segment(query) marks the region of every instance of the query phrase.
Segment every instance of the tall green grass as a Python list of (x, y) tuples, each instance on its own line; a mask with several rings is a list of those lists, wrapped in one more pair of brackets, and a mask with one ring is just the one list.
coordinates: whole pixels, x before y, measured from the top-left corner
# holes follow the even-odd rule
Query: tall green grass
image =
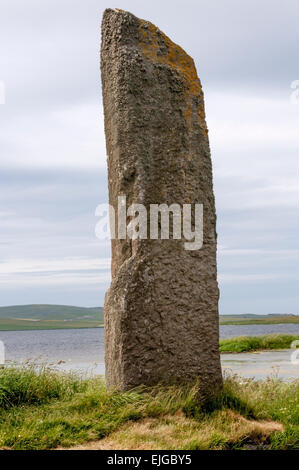
[(265, 350), (286, 349), (290, 348), (291, 344), (294, 340), (299, 340), (299, 336), (295, 336), (286, 334), (270, 334), (272, 335), (258, 336), (252, 336), (238, 337), (220, 340), (219, 347), (220, 345), (220, 352), (248, 352), (252, 351)]
[[(269, 445), (276, 449), (299, 448), (299, 381), (284, 383), (275, 378), (264, 381), (247, 380), (236, 377), (227, 377), (224, 381), (224, 389), (215, 401), (203, 406), (198, 400), (196, 384), (164, 386), (150, 388), (140, 388), (126, 392), (108, 392), (102, 377), (86, 378), (67, 373), (58, 373), (46, 368), (37, 369), (33, 367), (24, 368), (8, 367), (0, 370), (0, 448), (23, 449), (48, 449), (60, 446), (68, 447), (91, 440), (100, 439), (113, 433), (125, 423), (145, 419), (161, 419), (179, 412), (194, 422), (197, 430), (203, 425), (207, 429), (211, 428), (211, 436), (207, 435), (204, 448), (227, 448), (231, 446), (232, 418), (229, 414), (230, 410), (250, 420), (257, 419), (278, 420), (284, 424), (285, 431), (274, 434)], [(215, 432), (222, 435), (221, 440), (215, 440)], [(242, 439), (233, 444), (242, 447)], [(198, 442), (193, 445), (200, 449), (202, 444)], [(229, 427), (230, 436), (225, 433)], [(176, 445), (180, 446), (179, 437)]]
[(37, 367), (32, 366), (19, 368), (13, 366), (0, 369), (0, 408), (8, 408), (14, 406), (37, 404), (42, 404), (54, 399), (62, 399), (84, 390), (87, 387), (84, 381), (74, 374), (61, 374), (53, 372), (49, 368), (41, 366)]

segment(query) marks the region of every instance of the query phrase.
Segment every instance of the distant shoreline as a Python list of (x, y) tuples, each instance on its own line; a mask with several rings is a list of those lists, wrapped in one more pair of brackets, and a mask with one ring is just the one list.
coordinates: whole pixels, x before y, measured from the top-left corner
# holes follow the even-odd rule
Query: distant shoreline
[[(61, 305), (34, 304), (32, 305), (21, 305), (4, 307), (0, 307), (0, 331), (12, 331), (74, 329), (104, 328), (104, 316), (103, 307), (97, 307), (91, 308)], [(237, 315), (220, 315), (219, 321), (220, 326), (247, 325), (260, 325), (299, 324), (299, 315), (289, 314), (270, 314), (266, 315), (252, 314), (241, 314)]]
[[(63, 330), (83, 330), (104, 328), (104, 323), (100, 323), (90, 322), (90, 324), (85, 324), (87, 323), (83, 321), (81, 325), (79, 321), (73, 322), (67, 322), (67, 325), (62, 325), (61, 322), (57, 326), (57, 321), (53, 320), (47, 320), (49, 321), (42, 320), (38, 320), (34, 322), (26, 320), (22, 320), (17, 323), (12, 319), (11, 323), (6, 319), (0, 318), (0, 332), (11, 331), (40, 331)], [(255, 322), (239, 321), (233, 322), (229, 322), (220, 322), (220, 326), (237, 326), (268, 325), (298, 325), (299, 322), (287, 322)], [(49, 325), (50, 321), (53, 324)]]
[(104, 328), (104, 324), (94, 325), (81, 325), (75, 324), (77, 325), (63, 326), (62, 325), (56, 326), (46, 326), (42, 324), (37, 325), (35, 324), (25, 325), (27, 326), (20, 324), (21, 325), (16, 325), (10, 326), (8, 325), (4, 327), (1, 324), (1, 318), (0, 320), (0, 332), (17, 331), (41, 331), (62, 330), (85, 329), (95, 329)]

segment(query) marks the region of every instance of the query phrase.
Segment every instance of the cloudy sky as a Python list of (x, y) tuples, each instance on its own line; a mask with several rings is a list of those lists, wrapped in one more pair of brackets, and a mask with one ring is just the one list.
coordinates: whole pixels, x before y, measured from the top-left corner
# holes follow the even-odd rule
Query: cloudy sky
[(107, 201), (106, 160), (99, 65), (101, 14), (106, 7), (122, 8), (153, 22), (178, 43), (194, 58), (205, 92), (207, 121), (210, 133), (218, 222), (218, 261), (221, 296), (220, 309), (221, 314), (252, 313), (299, 313), (299, 104), (291, 100), (291, 83), (299, 78), (298, 55), (298, 28), (299, 0), (156, 0), (148, 1), (120, 0), (115, 4), (101, 0), (0, 0), (0, 81), (5, 84), (5, 104), (0, 104), (0, 305), (39, 303), (55, 303), (88, 306), (103, 305), (103, 298), (110, 281), (110, 247), (108, 241), (99, 241), (94, 234), (96, 205)]

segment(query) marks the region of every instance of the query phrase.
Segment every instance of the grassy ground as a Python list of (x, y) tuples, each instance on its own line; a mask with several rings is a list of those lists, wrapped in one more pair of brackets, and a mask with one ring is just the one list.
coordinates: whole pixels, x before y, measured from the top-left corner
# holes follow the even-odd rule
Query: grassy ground
[(56, 373), (47, 369), (36, 371), (32, 368), (17, 369), (13, 367), (0, 369), (0, 447), (12, 449), (46, 449), (60, 447), (82, 446), (76, 448), (123, 449), (230, 449), (255, 448), (290, 449), (299, 448), (299, 381), (285, 384), (274, 378), (256, 382), (235, 377), (225, 379), (223, 392), (216, 401), (204, 407), (196, 400), (196, 386), (177, 386), (135, 390), (124, 393), (108, 393), (101, 378), (83, 379), (75, 375)]
[(246, 352), (262, 350), (289, 349), (292, 342), (299, 339), (299, 335), (275, 334), (260, 336), (252, 336), (238, 337), (220, 340), (220, 352), (224, 353), (235, 352), (239, 353), (242, 352)]
[(299, 324), (299, 315), (277, 315), (273, 316), (269, 315), (249, 315), (243, 314), (245, 315), (234, 315), (228, 316), (224, 315), (220, 315), (220, 325), (243, 325), (264, 324), (264, 325), (271, 324)]
[(65, 329), (94, 328), (103, 326), (103, 323), (95, 320), (66, 320), (68, 321), (62, 320), (28, 319), (0, 318), (0, 331), (13, 331), (36, 330), (42, 330)]
[(103, 321), (103, 307), (98, 307), (90, 308), (71, 306), (47, 304), (33, 304), (29, 305), (20, 305), (4, 307), (0, 307), (0, 318), (26, 319), (64, 320), (76, 320), (92, 319), (98, 321)]
[(0, 331), (37, 330), (81, 328), (93, 328), (103, 326), (103, 308), (99, 307), (92, 308), (58, 305), (41, 305), (38, 304), (34, 305), (0, 307)]
[[(103, 308), (89, 308), (53, 305), (29, 305), (23, 306), (0, 307), (0, 331), (9, 331), (61, 329), (70, 329), (103, 327)], [(264, 324), (272, 324), (299, 323), (299, 315), (263, 315), (245, 314), (243, 315), (220, 315), (220, 325), (241, 325)]]

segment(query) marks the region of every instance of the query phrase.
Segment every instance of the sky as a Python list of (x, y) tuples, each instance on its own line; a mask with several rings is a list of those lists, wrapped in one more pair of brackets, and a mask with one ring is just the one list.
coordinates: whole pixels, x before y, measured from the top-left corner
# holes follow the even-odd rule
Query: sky
[(64, 304), (83, 306), (102, 306), (110, 280), (110, 242), (95, 238), (96, 206), (107, 201), (106, 155), (100, 77), (100, 33), (101, 17), (105, 8), (122, 8), (154, 23), (193, 57), (203, 86), (213, 165), (217, 215), (218, 249), (218, 272), (221, 314), (258, 313), (299, 313), (299, 96), (290, 85), (299, 78), (298, 55), (298, 30), (299, 2), (295, 0), (185, 0), (119, 1), (115, 3), (98, 0), (0, 0), (0, 92), (5, 85), (5, 103), (0, 106), (0, 306), (37, 303)]

